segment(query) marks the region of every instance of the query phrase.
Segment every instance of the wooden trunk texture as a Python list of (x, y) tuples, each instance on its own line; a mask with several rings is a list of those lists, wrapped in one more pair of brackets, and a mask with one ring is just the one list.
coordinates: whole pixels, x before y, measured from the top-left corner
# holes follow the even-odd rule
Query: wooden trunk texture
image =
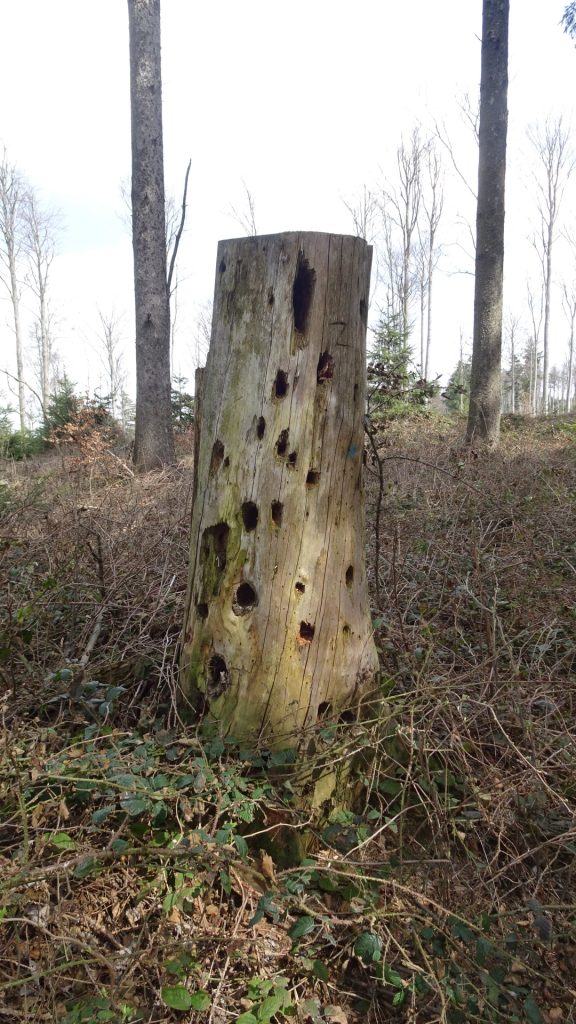
[(259, 737), (274, 745), (290, 744), (320, 718), (357, 705), (374, 686), (378, 666), (370, 619), (364, 553), (363, 426), (365, 403), (365, 343), (371, 248), (360, 238), (313, 233), (288, 233), (223, 241), (218, 248), (212, 338), (203, 381), (196, 493), (192, 516), (190, 572), (181, 669), (183, 696), (222, 733), (242, 739)]

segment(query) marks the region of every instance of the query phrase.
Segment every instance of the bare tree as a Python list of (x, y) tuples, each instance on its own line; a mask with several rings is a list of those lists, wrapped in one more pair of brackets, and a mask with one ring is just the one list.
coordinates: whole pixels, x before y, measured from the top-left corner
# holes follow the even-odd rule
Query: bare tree
[(121, 399), (126, 377), (122, 364), (123, 363), (120, 332), (121, 316), (113, 310), (105, 313), (101, 310), (97, 310), (100, 323), (99, 337), (101, 352), (101, 360), (106, 376), (106, 385), (107, 395), (110, 405), (110, 411), (112, 418), (117, 419), (120, 413)]
[(516, 405), (517, 382), (516, 375), (517, 345), (521, 322), (520, 317), (510, 312), (506, 318), (505, 330), (506, 332), (507, 345), (510, 357), (510, 398), (509, 411), (513, 414), (517, 412)]
[(370, 244), (374, 244), (375, 240), (379, 205), (377, 193), (363, 185), (361, 193), (351, 200), (343, 200), (345, 206), (351, 216), (355, 235), (365, 240)]
[(16, 351), (16, 375), (18, 383), (18, 404), (20, 431), (24, 432), (26, 428), (26, 416), (22, 328), (20, 312), (22, 260), (25, 252), (26, 242), (26, 209), (28, 198), (28, 189), (23, 177), (15, 166), (9, 162), (5, 149), (0, 166), (0, 279), (6, 288), (11, 302)]
[(565, 412), (571, 412), (574, 361), (574, 349), (576, 318), (576, 286), (572, 283), (570, 287), (564, 282), (563, 287), (562, 303), (569, 329), (567, 369), (566, 398), (566, 403)]
[(413, 284), (413, 277), (411, 263), (413, 252), (413, 241), (416, 231), (422, 194), (422, 160), (425, 147), (420, 136), (419, 130), (415, 127), (407, 144), (402, 140), (396, 155), (399, 184), (384, 190), (382, 205), (384, 217), (393, 222), (399, 230), (401, 241), (401, 324), (403, 333), (407, 337), (410, 329), (409, 316), (409, 305)]
[(529, 396), (530, 412), (533, 417), (538, 411), (539, 369), (541, 355), (539, 348), (543, 317), (543, 307), (541, 294), (538, 304), (532, 286), (528, 283), (527, 294), (527, 302), (532, 326), (531, 339), (529, 340), (527, 353), (529, 361)]
[(244, 179), (242, 179), (242, 184), (244, 192), (244, 207), (236, 207), (230, 204), (230, 214), (242, 228), (244, 232), (247, 236), (256, 236), (258, 233), (256, 221), (256, 208), (254, 196)]
[(38, 374), (43, 410), (46, 411), (51, 382), (51, 374), (53, 355), (52, 319), (49, 300), (49, 283), (51, 269), (56, 250), (56, 234), (58, 226), (58, 215), (55, 211), (43, 209), (34, 191), (28, 190), (25, 210), (27, 259), (27, 267), (26, 282), (34, 296), (36, 304), (33, 334), (37, 349), (38, 361)]
[(507, 137), (508, 44), (509, 0), (483, 0), (479, 140), (478, 196), (477, 204), (473, 351), (472, 360), (467, 441), (480, 440), (492, 446), (497, 445), (499, 438), (502, 397), (501, 392), (501, 365), (506, 155)]
[(443, 191), (443, 175), (442, 166), (439, 154), (435, 146), (431, 143), (426, 147), (425, 156), (427, 187), (423, 192), (422, 203), (425, 217), (427, 233), (426, 270), (427, 288), (427, 330), (424, 362), (422, 366), (423, 377), (428, 380), (432, 332), (432, 301), (434, 272), (437, 267), (440, 254), (437, 244), (437, 234), (442, 214), (444, 198)]
[(569, 133), (560, 117), (555, 120), (548, 118), (543, 126), (530, 129), (528, 135), (536, 155), (538, 168), (535, 173), (536, 189), (536, 200), (539, 226), (533, 242), (541, 263), (544, 301), (543, 336), (542, 411), (546, 416), (548, 410), (549, 345), (550, 337), (552, 269), (553, 248), (556, 237), (560, 207), (567, 183), (574, 167), (574, 158), (569, 145)]
[(174, 448), (171, 410), (170, 333), (170, 314), (167, 272), (161, 81), (160, 0), (128, 0), (130, 47), (130, 79), (132, 146), (132, 224), (136, 334), (136, 416), (134, 463), (141, 470), (157, 468), (174, 460)]

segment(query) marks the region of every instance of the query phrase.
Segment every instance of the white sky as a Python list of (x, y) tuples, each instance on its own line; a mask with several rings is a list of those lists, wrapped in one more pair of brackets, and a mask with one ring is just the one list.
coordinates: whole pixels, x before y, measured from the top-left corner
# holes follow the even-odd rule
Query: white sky
[[(475, 187), (476, 163), (473, 143), (456, 106), (463, 94), (477, 95), (480, 65), (481, 0), (354, 0), (292, 0), (284, 4), (261, 0), (162, 0), (164, 135), (167, 190), (179, 198), (188, 157), (192, 158), (187, 225), (180, 261), (180, 294), (175, 369), (192, 379), (195, 362), (194, 326), (199, 306), (211, 298), (217, 240), (244, 233), (230, 213), (230, 206), (244, 207), (243, 179), (255, 198), (259, 234), (293, 229), (351, 233), (352, 223), (342, 200), (393, 175), (393, 158), (403, 132), (407, 139), (415, 123), (427, 131), (435, 119), (448, 125), (458, 157)], [(54, 267), (52, 296), (58, 324), (56, 344), (71, 377), (81, 385), (98, 386), (97, 309), (122, 313), (127, 367), (133, 365), (131, 247), (119, 187), (130, 176), (130, 144), (127, 4), (124, 0), (0, 0), (3, 51), (0, 63), (0, 141), (46, 202), (62, 210), (64, 226)], [(572, 119), (576, 49), (559, 28), (564, 0), (511, 0), (506, 289), (506, 306), (521, 315), (525, 307), (526, 278), (537, 273), (529, 243), (535, 201), (525, 129), (550, 114)], [(472, 319), (472, 265), (458, 245), (467, 243), (462, 218), (474, 221), (474, 202), (447, 168), (446, 211), (438, 234), (446, 249), (436, 278), (432, 362), (434, 371), (449, 373), (458, 357), (459, 332), (470, 338)], [(9, 305), (0, 297), (0, 366), (13, 366)], [(557, 288), (553, 323), (555, 352), (561, 360), (567, 332)], [(567, 249), (558, 245), (556, 280), (576, 278)], [(576, 227), (576, 173), (562, 210), (566, 223)]]

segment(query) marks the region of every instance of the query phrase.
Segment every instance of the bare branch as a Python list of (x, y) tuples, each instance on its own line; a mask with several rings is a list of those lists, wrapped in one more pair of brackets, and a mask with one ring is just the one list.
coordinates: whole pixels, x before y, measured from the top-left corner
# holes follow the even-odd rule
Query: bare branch
[(185, 224), (187, 205), (186, 206), (189, 176), (191, 167), (191, 158), (186, 168), (181, 209), (181, 216), (179, 226), (174, 240), (167, 279), (167, 284), (168, 294), (171, 295), (172, 293), (171, 285), (178, 251)]

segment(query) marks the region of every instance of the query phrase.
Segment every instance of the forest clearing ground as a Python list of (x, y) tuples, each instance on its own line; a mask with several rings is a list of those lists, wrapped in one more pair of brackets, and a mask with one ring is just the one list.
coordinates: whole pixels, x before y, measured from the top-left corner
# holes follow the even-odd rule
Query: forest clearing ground
[[(573, 421), (505, 420), (501, 449), (490, 456), (461, 447), (462, 426), (440, 416), (388, 423), (374, 434), (383, 487), (373, 449), (367, 451), (368, 568), (382, 668), (381, 688), (361, 725), (322, 722), (315, 735), (314, 768), (320, 773), (337, 759), (354, 757), (362, 768), (356, 811), (334, 817), (317, 836), (308, 861), (298, 867), (276, 865), (265, 850), (272, 827), (306, 828), (291, 804), (291, 758), (267, 751), (249, 752), (217, 739), (206, 743), (178, 719), (175, 702), (177, 649), (186, 589), (192, 477), (188, 455), (173, 469), (137, 477), (116, 457), (65, 448), (44, 459), (0, 466), (0, 661), (2, 728), (0, 738), (0, 1021), (205, 1021), (265, 1024), (273, 1020), (353, 1022), (571, 1021), (576, 998), (576, 644), (576, 425)], [(381, 707), (393, 710), (383, 736)], [(378, 566), (374, 527), (380, 521)]]

